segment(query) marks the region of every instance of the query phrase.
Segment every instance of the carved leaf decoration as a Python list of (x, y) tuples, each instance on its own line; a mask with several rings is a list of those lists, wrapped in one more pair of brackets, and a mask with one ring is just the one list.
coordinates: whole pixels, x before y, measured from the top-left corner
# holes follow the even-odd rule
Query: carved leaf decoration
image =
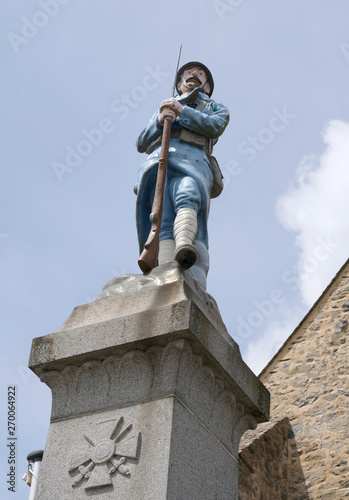
[(70, 471), (74, 469), (88, 461), (91, 460), (91, 454), (89, 450), (85, 450), (77, 449), (79, 450), (75, 450), (71, 458), (69, 468)]

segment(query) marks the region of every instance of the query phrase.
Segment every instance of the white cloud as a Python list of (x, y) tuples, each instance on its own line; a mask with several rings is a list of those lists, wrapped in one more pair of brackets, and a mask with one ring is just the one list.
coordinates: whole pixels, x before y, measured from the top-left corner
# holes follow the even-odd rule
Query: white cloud
[(319, 156), (310, 156), (303, 158), (298, 168), (296, 183), (290, 186), (287, 192), (280, 197), (277, 204), (277, 214), (285, 228), (296, 233), (295, 244), (301, 249), (297, 265), (300, 291), (305, 304), (310, 307), (322, 292), (338, 270), (348, 257), (349, 243), (349, 198), (348, 194), (349, 182), (349, 124), (338, 120), (333, 120), (326, 127), (323, 136), (326, 147), (324, 152)]
[(246, 363), (257, 376), (272, 358), (284, 342), (290, 335), (299, 323), (306, 311), (302, 308), (289, 308), (285, 305), (278, 313), (278, 318), (270, 321), (263, 335), (249, 342), (243, 357)]
[(269, 320), (263, 334), (258, 339), (249, 341), (244, 356), (245, 361), (256, 374), (262, 370), (293, 331), (348, 257), (349, 243), (349, 198), (348, 194), (349, 182), (349, 124), (335, 119), (327, 125), (323, 135), (325, 146), (324, 152), (318, 156), (313, 155), (303, 158), (297, 170), (295, 183), (291, 185), (285, 194), (281, 195), (277, 203), (277, 215), (285, 228), (296, 233), (295, 244), (300, 250), (298, 262), (292, 270), (293, 277), (298, 277), (298, 286), (304, 305), (285, 304), (278, 311), (277, 316)]

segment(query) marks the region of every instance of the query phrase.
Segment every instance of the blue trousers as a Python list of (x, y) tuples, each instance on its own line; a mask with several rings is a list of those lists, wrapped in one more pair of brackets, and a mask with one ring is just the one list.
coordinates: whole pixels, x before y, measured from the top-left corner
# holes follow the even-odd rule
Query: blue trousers
[(192, 177), (179, 174), (174, 174), (168, 172), (165, 189), (164, 198), (163, 213), (159, 240), (174, 239), (173, 232), (174, 220), (179, 209), (184, 208), (191, 208), (198, 214), (198, 228), (196, 238), (196, 240), (201, 241), (207, 248), (208, 245), (207, 237), (203, 236), (208, 233), (204, 230), (202, 217), (200, 216), (202, 203), (201, 196), (202, 196), (197, 182)]

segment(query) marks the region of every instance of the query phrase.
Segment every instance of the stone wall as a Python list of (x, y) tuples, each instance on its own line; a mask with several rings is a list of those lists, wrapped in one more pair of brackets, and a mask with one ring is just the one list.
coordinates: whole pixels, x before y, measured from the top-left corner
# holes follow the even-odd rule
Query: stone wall
[(287, 417), (278, 422), (264, 423), (259, 425), (256, 431), (247, 431), (244, 435), (240, 443), (239, 464), (239, 500), (270, 500), (274, 499), (287, 500), (288, 476), (288, 464), (289, 446), (288, 441), (290, 437), (290, 423)]
[[(260, 376), (260, 381), (271, 391), (271, 417), (272, 421), (288, 416), (296, 439), (290, 449), (288, 471), (289, 482), (287, 498), (295, 500), (311, 499), (338, 500), (349, 497), (349, 352), (348, 324), (349, 320), (349, 264), (348, 261), (300, 325)], [(300, 471), (299, 460), (302, 466)]]

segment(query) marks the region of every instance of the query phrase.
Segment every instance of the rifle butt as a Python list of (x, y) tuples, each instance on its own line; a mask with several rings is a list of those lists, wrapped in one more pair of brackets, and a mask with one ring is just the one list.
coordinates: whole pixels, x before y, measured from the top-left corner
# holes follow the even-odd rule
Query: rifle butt
[(154, 230), (155, 231), (151, 231), (147, 241), (141, 254), (138, 260), (138, 264), (142, 272), (145, 273), (149, 272), (157, 266), (157, 262), (159, 250), (159, 242), (158, 231)]

